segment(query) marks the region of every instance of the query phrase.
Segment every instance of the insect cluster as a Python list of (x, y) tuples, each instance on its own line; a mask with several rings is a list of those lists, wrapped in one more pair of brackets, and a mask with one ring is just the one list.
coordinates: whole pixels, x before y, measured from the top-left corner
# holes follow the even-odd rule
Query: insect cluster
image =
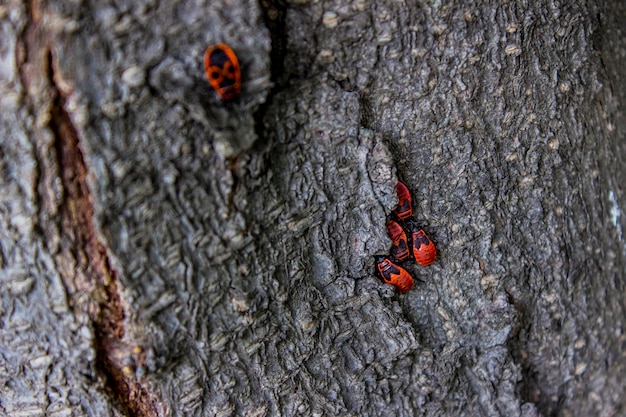
[[(391, 218), (387, 223), (387, 231), (393, 243), (389, 255), (375, 255), (375, 259), (377, 272), (385, 283), (393, 285), (400, 291), (405, 292), (411, 289), (415, 281), (408, 271), (397, 264), (412, 259), (422, 266), (427, 266), (433, 263), (436, 257), (436, 250), (433, 243), (412, 217), (413, 213), (411, 195), (406, 185), (400, 181), (395, 185), (398, 197), (398, 206), (392, 213)], [(238, 59), (234, 51), (227, 45), (223, 43), (218, 43), (207, 48), (204, 55), (204, 69), (210, 84), (224, 101), (229, 101), (239, 96), (241, 89), (241, 72)]]
[(387, 223), (387, 231), (392, 243), (389, 255), (375, 255), (376, 271), (385, 283), (393, 285), (401, 292), (405, 292), (413, 288), (414, 280), (407, 270), (398, 264), (411, 259), (423, 266), (427, 266), (433, 263), (436, 257), (436, 249), (434, 244), (428, 237), (412, 216), (413, 212), (411, 194), (405, 183), (398, 181), (396, 188), (398, 199), (398, 204)]

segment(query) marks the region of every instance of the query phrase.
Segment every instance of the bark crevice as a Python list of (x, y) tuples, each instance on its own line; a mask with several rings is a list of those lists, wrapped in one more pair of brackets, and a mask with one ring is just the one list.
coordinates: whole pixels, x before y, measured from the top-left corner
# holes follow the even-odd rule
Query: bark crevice
[[(82, 310), (91, 317), (94, 331), (95, 366), (106, 381), (106, 388), (128, 416), (147, 416), (162, 413), (162, 408), (152, 394), (136, 380), (135, 373), (145, 360), (146, 355), (141, 347), (130, 345), (124, 338), (125, 333), (124, 322), (126, 314), (118, 290), (118, 273), (111, 265), (106, 246), (99, 240), (94, 221), (94, 210), (87, 181), (88, 172), (77, 131), (66, 108), (67, 93), (60, 86), (62, 81), (57, 73), (52, 48), (54, 34), (47, 32), (43, 26), (42, 12), (38, 1), (34, 0), (26, 5), (28, 18), (22, 34), (22, 50), (17, 62), (22, 61), (20, 75), (22, 84), (28, 97), (27, 104), (33, 117), (38, 118), (35, 109), (40, 106), (43, 98), (48, 117), (46, 126), (52, 135), (52, 143), (48, 151), (41, 149), (37, 151), (39, 158), (37, 183), (46, 182), (44, 177), (57, 173), (62, 192), (57, 201), (49, 201), (50, 195), (43, 192), (36, 194), (38, 206), (45, 211), (51, 211), (61, 236), (57, 262), (65, 265), (59, 268), (74, 309)], [(55, 152), (57, 169), (45, 169), (46, 165), (52, 163), (48, 158), (47, 152)], [(87, 293), (91, 301), (83, 303), (75, 298), (81, 293)], [(34, 147), (41, 147), (37, 140)], [(38, 230), (46, 236), (46, 230)], [(35, 132), (34, 137), (42, 137)]]
[(54, 91), (54, 97), (50, 113), (50, 121), (48, 126), (54, 135), (54, 141), (63, 189), (62, 207), (61, 211), (62, 223), (61, 232), (75, 252), (71, 255), (77, 260), (86, 256), (85, 275), (79, 274), (75, 279), (85, 278), (90, 282), (84, 283), (73, 282), (74, 287), (90, 287), (98, 300), (97, 312), (93, 318), (97, 367), (105, 378), (108, 388), (128, 415), (137, 417), (156, 415), (159, 407), (153, 395), (135, 379), (135, 372), (145, 358), (141, 347), (129, 345), (124, 339), (125, 332), (124, 323), (126, 315), (118, 290), (118, 272), (112, 267), (106, 248), (98, 237), (94, 222), (94, 211), (87, 182), (88, 172), (77, 132), (65, 107), (66, 98), (57, 84), (53, 54), (48, 49), (48, 80)]

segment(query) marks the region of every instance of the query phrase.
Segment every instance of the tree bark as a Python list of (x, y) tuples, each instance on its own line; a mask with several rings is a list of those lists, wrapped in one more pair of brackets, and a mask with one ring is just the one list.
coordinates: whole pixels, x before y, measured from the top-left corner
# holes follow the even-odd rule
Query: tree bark
[[(612, 416), (624, 414), (626, 246), (623, 237), (626, 76), (625, 6), (618, 1), (507, 2), (287, 1), (72, 2), (31, 0), (0, 5), (0, 288), (0, 411), (6, 415), (257, 416), (325, 415)], [(436, 243), (439, 255), (433, 266), (404, 265), (417, 280), (412, 290), (403, 295), (374, 275), (373, 255), (390, 251), (385, 222), (397, 202), (394, 187), (400, 177), (413, 192), (415, 216)], [(243, 78), (240, 98), (223, 103), (206, 80), (201, 59), (207, 45), (227, 42), (239, 56)]]

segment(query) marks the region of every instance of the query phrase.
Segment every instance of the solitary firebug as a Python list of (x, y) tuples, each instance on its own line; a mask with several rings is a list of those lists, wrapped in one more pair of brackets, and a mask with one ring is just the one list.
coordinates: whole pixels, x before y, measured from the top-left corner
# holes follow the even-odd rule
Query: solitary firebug
[(409, 190), (406, 185), (402, 181), (398, 181), (396, 185), (396, 190), (398, 198), (398, 203), (397, 207), (394, 211), (394, 214), (401, 220), (411, 217), (413, 212), (412, 207), (411, 195)]
[(411, 232), (413, 255), (416, 262), (423, 266), (427, 266), (433, 263), (436, 257), (436, 249), (434, 244), (421, 228), (416, 224), (411, 224)]
[(223, 100), (230, 100), (236, 97), (240, 94), (241, 86), (241, 74), (238, 60), (236, 54), (228, 45), (221, 43), (209, 46), (206, 50), (204, 57), (204, 66), (205, 72), (211, 86), (213, 87)]
[(388, 234), (392, 241), (391, 253), (398, 261), (402, 261), (410, 257), (409, 245), (406, 232), (405, 232), (400, 224), (394, 220), (390, 220), (387, 224), (387, 228)]
[(410, 274), (403, 268), (394, 263), (389, 256), (379, 255), (374, 256), (376, 264), (376, 268), (379, 275), (385, 283), (393, 285), (401, 292), (405, 292), (411, 289), (414, 285), (414, 281)]

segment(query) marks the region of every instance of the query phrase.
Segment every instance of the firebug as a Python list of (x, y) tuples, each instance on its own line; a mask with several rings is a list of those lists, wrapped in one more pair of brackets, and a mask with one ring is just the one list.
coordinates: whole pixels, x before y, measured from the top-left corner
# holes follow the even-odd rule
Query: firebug
[(241, 74), (238, 60), (236, 55), (232, 49), (227, 45), (222, 43), (218, 43), (207, 48), (204, 55), (204, 67), (206, 75), (210, 84), (223, 100), (227, 101), (239, 96), (241, 89)]
[(411, 195), (409, 190), (407, 186), (402, 182), (398, 181), (396, 185), (396, 190), (398, 198), (398, 204), (396, 208), (393, 213), (401, 220), (411, 217), (413, 213)]
[(413, 256), (416, 262), (423, 266), (427, 266), (433, 263), (436, 257), (436, 249), (434, 244), (424, 231), (416, 224), (411, 224), (411, 233)]
[(411, 289), (415, 283), (408, 271), (394, 263), (391, 257), (382, 255), (376, 255), (374, 257), (376, 264), (376, 268), (379, 275), (385, 283), (393, 285), (401, 292), (405, 292)]
[(392, 242), (391, 254), (399, 261), (402, 261), (410, 257), (409, 245), (408, 243), (407, 234), (399, 223), (393, 220), (389, 220), (387, 224), (387, 228), (388, 234)]

